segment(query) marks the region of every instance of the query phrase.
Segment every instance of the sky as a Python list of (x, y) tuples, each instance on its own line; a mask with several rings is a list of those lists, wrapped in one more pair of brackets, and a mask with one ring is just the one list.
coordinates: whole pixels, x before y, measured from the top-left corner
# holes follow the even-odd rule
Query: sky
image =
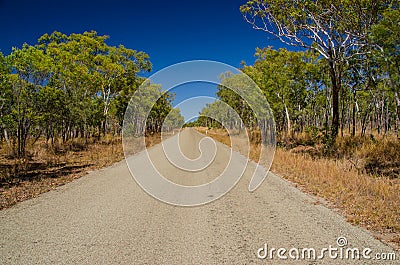
[[(0, 0), (0, 51), (4, 54), (9, 54), (12, 47), (21, 47), (23, 43), (35, 44), (38, 38), (45, 33), (50, 33), (56, 30), (67, 34), (95, 30), (101, 35), (111, 36), (107, 42), (111, 46), (122, 44), (126, 47), (148, 53), (154, 69), (147, 77), (168, 66), (188, 60), (211, 60), (221, 62), (239, 68), (242, 61), (253, 65), (255, 48), (271, 46), (278, 48), (282, 46), (279, 41), (271, 39), (265, 32), (255, 30), (245, 22), (239, 10), (240, 5), (244, 4), (246, 0), (224, 0), (178, 1), (174, 0), (166, 1), (125, 1), (119, 0), (107, 1), (78, 1), (74, 0), (66, 1), (36, 1)], [(200, 92), (201, 95), (214, 96), (216, 89), (206, 86), (186, 85), (185, 89), (176, 89), (176, 103), (193, 96)]]

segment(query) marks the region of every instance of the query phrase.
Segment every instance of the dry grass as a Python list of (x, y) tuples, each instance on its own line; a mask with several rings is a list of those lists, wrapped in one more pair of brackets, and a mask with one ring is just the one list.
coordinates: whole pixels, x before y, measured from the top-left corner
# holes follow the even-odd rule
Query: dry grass
[(231, 141), (228, 133), (227, 130), (223, 129), (211, 129), (211, 130), (206, 127), (196, 127), (196, 130), (211, 137), (216, 140), (230, 147), (231, 147)]
[(400, 235), (400, 182), (397, 180), (391, 180), (388, 178), (380, 178), (361, 173), (343, 160), (339, 161), (321, 158), (317, 159), (312, 159), (308, 156), (303, 154), (297, 154), (281, 149), (277, 149), (272, 167), (272, 170), (287, 179), (300, 185), (305, 191), (321, 197), (327, 200), (331, 205), (340, 209), (351, 223), (363, 226), (381, 235), (385, 240), (399, 243)]
[[(33, 146), (29, 146), (30, 156), (25, 159), (14, 159), (9, 157), (6, 146), (0, 146), (0, 209), (7, 208), (17, 203), (37, 196), (74, 180), (86, 174), (87, 172), (105, 167), (123, 159), (124, 157), (121, 138), (117, 137), (106, 136), (99, 141), (95, 139), (87, 140), (81, 139), (77, 139), (67, 144), (54, 146), (53, 148), (46, 148), (45, 143), (39, 141)], [(146, 136), (146, 146), (152, 146), (162, 141), (159, 135)]]
[[(378, 177), (368, 174), (356, 167), (354, 163), (345, 157), (341, 159), (315, 158), (309, 152), (297, 153), (281, 148), (277, 148), (271, 170), (299, 186), (302, 190), (325, 199), (328, 206), (338, 209), (351, 223), (365, 227), (370, 230), (379, 238), (387, 242), (393, 243), (395, 247), (400, 248), (400, 182), (398, 178)], [(398, 151), (391, 141), (382, 139), (382, 141), (358, 145), (359, 157), (369, 160), (376, 158), (384, 159), (390, 156), (390, 161)], [(228, 134), (223, 129), (208, 129), (208, 135), (223, 143), (230, 143)], [(258, 144), (251, 144), (250, 159), (257, 160), (260, 148)], [(204, 133), (204, 128), (198, 130)]]
[(289, 149), (297, 153), (306, 153), (315, 158), (327, 157), (338, 160), (348, 160), (357, 170), (377, 176), (382, 176), (392, 178), (400, 178), (400, 140), (395, 134), (380, 135), (375, 133), (364, 137), (358, 135), (354, 137), (345, 134), (343, 137), (338, 137), (332, 146), (328, 148), (323, 144), (323, 135), (320, 133), (315, 136), (305, 133), (295, 135), (297, 136), (290, 140)]

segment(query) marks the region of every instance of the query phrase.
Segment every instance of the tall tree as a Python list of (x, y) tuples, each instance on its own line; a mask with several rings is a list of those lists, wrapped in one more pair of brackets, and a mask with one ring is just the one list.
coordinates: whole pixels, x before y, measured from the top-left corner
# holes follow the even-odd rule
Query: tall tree
[(287, 141), (294, 131), (302, 131), (305, 126), (306, 118), (306, 109), (311, 107), (311, 94), (314, 87), (314, 83), (317, 58), (312, 52), (292, 52), (282, 48), (276, 51), (270, 47), (262, 49), (256, 48), (256, 59), (254, 66), (244, 66), (243, 71), (246, 73), (256, 82), (267, 98), (275, 114), (275, 120), (281, 131), (285, 132), (285, 137)]
[(11, 115), (16, 123), (17, 151), (17, 156), (20, 157), (25, 156), (26, 142), (31, 130), (37, 122), (38, 118), (36, 99), (36, 92), (47, 83), (50, 75), (50, 59), (40, 50), (26, 44), (24, 44), (21, 50), (14, 48), (8, 58), (11, 62), (12, 70), (16, 73), (11, 76), (12, 91), (11, 108)]
[(99, 80), (99, 92), (101, 96), (103, 104), (103, 134), (106, 133), (107, 120), (109, 115), (109, 111), (111, 100), (115, 98), (127, 82), (126, 78), (135, 78), (140, 71), (151, 71), (151, 64), (149, 60), (149, 56), (145, 53), (130, 49), (129, 49), (121, 45), (118, 47), (107, 47), (104, 54), (97, 55), (95, 59), (97, 63), (96, 70)]
[(10, 80), (11, 68), (4, 55), (0, 51), (0, 126), (0, 130), (1, 140), (5, 139), (8, 144), (10, 144), (8, 134), (7, 128), (7, 124), (11, 122), (9, 114), (10, 114), (12, 93)]
[(332, 121), (331, 130), (333, 138), (337, 136), (339, 128), (339, 95), (341, 90), (343, 69), (344, 65), (349, 58), (365, 52), (364, 48), (369, 45), (368, 32), (373, 24), (377, 23), (381, 13), (387, 8), (391, 1), (362, 0), (356, 1), (343, 0), (333, 1), (293, 0), (289, 1), (275, 0), (252, 0), (239, 7), (246, 21), (256, 29), (262, 30), (279, 38), (284, 44), (315, 50), (328, 61), (332, 90)]
[[(93, 123), (93, 119), (100, 122), (98, 126), (100, 131), (104, 134), (106, 133), (110, 109), (113, 100), (115, 100), (121, 91), (127, 91), (132, 90), (132, 86), (137, 87), (139, 78), (138, 76), (142, 71), (151, 71), (151, 65), (149, 57), (146, 53), (126, 48), (122, 45), (116, 47), (106, 45), (107, 36), (100, 36), (94, 31), (78, 34), (65, 35), (59, 32), (53, 32), (51, 35), (45, 34), (40, 38), (38, 46), (46, 52), (53, 60), (54, 74), (50, 84), (57, 87), (65, 92), (67, 96), (67, 101), (70, 117), (65, 123), (66, 130), (77, 126), (82, 135), (86, 127)], [(98, 121), (98, 108), (102, 108), (102, 118)], [(128, 93), (128, 97), (134, 93)], [(120, 117), (120, 125), (123, 119)]]

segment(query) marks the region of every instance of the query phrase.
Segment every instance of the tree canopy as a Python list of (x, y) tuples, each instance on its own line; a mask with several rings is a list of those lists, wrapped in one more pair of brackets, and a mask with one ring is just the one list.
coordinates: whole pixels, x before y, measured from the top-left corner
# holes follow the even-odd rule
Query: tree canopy
[(262, 30), (278, 38), (285, 44), (300, 47), (318, 52), (327, 62), (332, 89), (332, 119), (331, 126), (332, 136), (336, 138), (340, 124), (339, 117), (340, 97), (343, 75), (346, 65), (352, 58), (369, 54), (376, 46), (369, 39), (371, 28), (381, 20), (384, 12), (392, 9), (397, 1), (377, 1), (373, 0), (351, 1), (346, 0), (332, 1), (294, 0), (290, 1), (272, 0), (253, 0), (239, 7), (246, 21), (256, 29)]
[[(107, 133), (120, 134), (124, 113), (130, 99), (138, 87), (145, 79), (140, 76), (143, 72), (149, 72), (152, 66), (149, 57), (146, 53), (127, 48), (122, 45), (110, 47), (107, 43), (108, 36), (101, 36), (94, 31), (67, 35), (56, 31), (51, 34), (45, 34), (39, 38), (37, 44), (33, 45), (24, 44), (21, 48), (13, 48), (11, 54), (4, 56), (0, 53), (0, 74), (1, 92), (0, 99), (1, 139), (6, 141), (13, 148), (16, 156), (25, 156), (27, 139), (36, 139), (44, 135), (48, 144), (60, 139), (64, 142), (77, 137), (85, 138), (98, 137)], [(157, 121), (153, 127), (149, 125), (148, 130), (162, 130), (158, 120), (172, 109), (172, 94), (166, 93), (159, 101), (149, 118)]]

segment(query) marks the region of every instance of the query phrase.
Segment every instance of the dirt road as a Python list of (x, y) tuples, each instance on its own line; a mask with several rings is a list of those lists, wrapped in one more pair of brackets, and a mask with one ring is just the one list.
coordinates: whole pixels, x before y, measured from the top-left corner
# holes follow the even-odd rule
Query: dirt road
[[(361, 260), (333, 259), (326, 250), (324, 259), (302, 259), (302, 248), (314, 248), (319, 256), (323, 248), (338, 248), (337, 239), (344, 236), (348, 243), (347, 247), (363, 249), (370, 248), (369, 256), (374, 257), (376, 253), (391, 253), (395, 251), (374, 238), (366, 230), (349, 225), (341, 216), (317, 202), (315, 198), (305, 195), (280, 177), (270, 174), (261, 186), (253, 193), (248, 192), (248, 185), (251, 177), (247, 171), (236, 186), (225, 196), (204, 206), (190, 207), (172, 206), (154, 199), (141, 189), (131, 176), (124, 160), (114, 166), (90, 173), (86, 176), (37, 198), (23, 202), (12, 208), (0, 212), (0, 264), (287, 264), (399, 264), (399, 257), (394, 261)], [(218, 143), (212, 169), (190, 174), (166, 163), (161, 144), (148, 150), (151, 158), (159, 160), (157, 167), (167, 170), (167, 179), (185, 185), (203, 184), (212, 179), (210, 172), (221, 172), (230, 155), (229, 148)], [(194, 159), (199, 153), (197, 144), (203, 136), (191, 129), (182, 132), (181, 146), (186, 155)], [(265, 243), (270, 249), (286, 248), (287, 252), (280, 255), (288, 259), (280, 259), (275, 250), (272, 261), (269, 257), (261, 260), (257, 255), (263, 256)], [(237, 155), (232, 158), (234, 163), (243, 163), (244, 157)], [(130, 159), (140, 159), (140, 153)], [(297, 248), (299, 260), (294, 260)]]

